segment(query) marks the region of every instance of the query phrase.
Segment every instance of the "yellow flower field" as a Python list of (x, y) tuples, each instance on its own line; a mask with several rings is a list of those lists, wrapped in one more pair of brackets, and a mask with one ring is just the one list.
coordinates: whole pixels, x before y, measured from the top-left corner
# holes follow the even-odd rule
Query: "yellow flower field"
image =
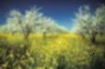
[[(27, 41), (25, 40), (22, 34), (0, 34), (0, 57), (4, 57), (2, 58), (2, 62), (3, 62), (1, 66), (5, 69), (38, 69), (84, 69), (89, 68), (93, 61), (94, 55), (95, 57), (96, 61), (98, 59), (102, 59), (103, 57), (103, 51), (105, 51), (101, 48), (97, 48), (89, 42), (85, 40), (80, 36), (76, 34), (60, 34), (54, 35), (52, 36), (51, 34), (47, 35), (45, 39), (43, 39), (43, 35), (41, 34), (30, 34), (30, 35)], [(96, 54), (93, 55), (93, 53), (94, 53)]]

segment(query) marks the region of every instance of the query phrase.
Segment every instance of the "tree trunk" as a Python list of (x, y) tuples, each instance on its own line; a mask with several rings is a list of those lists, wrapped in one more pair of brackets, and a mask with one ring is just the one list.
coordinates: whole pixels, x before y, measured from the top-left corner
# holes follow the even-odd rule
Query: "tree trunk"
[(83, 34), (81, 34), (82, 38), (85, 38), (85, 35)]
[(28, 40), (29, 34), (30, 36), (31, 31), (28, 31), (24, 33), (24, 36), (25, 40)]
[(46, 39), (46, 32), (43, 32), (43, 39)]
[(91, 42), (94, 43), (96, 42), (96, 35), (98, 34), (94, 33), (93, 33), (91, 38)]
[(28, 38), (29, 34), (27, 32), (24, 36), (24, 39), (27, 40), (28, 40)]
[(91, 40), (93, 44), (94, 42), (95, 44), (96, 38), (95, 40), (95, 36), (92, 36)]

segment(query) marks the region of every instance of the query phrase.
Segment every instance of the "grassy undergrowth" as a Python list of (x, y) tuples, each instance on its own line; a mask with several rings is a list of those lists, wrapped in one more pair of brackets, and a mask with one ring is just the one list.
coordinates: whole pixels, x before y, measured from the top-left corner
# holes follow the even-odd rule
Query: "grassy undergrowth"
[(4, 67), (2, 68), (5, 69), (98, 69), (94, 67), (101, 66), (96, 64), (100, 63), (95, 61), (104, 61), (104, 45), (97, 46), (93, 44), (87, 40), (86, 40), (79, 35), (73, 34), (60, 34), (54, 35), (48, 34), (44, 39), (42, 34), (30, 34), (28, 40), (24, 40), (24, 38), (22, 34), (0, 34), (0, 66)]

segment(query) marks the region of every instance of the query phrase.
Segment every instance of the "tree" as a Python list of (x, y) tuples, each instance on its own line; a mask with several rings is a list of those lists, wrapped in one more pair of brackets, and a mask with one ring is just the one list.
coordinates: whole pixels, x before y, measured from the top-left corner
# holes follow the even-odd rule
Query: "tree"
[(97, 33), (101, 34), (105, 34), (105, 5), (100, 5), (97, 9), (95, 13), (94, 22), (96, 26), (95, 31), (96, 29)]
[(25, 15), (24, 15), (20, 12), (16, 10), (12, 10), (10, 13), (8, 19), (7, 17), (7, 22), (4, 26), (7, 31), (12, 33), (16, 32), (23, 33), (26, 39), (28, 37), (30, 33), (43, 33), (47, 32), (48, 33), (53, 33), (51, 32), (56, 33), (54, 32), (58, 33), (58, 30), (63, 30), (60, 32), (64, 31), (68, 31), (66, 30), (60, 29), (62, 28), (58, 25), (57, 25), (56, 21), (49, 17), (44, 16), (43, 13), (39, 12), (40, 8), (32, 8), (31, 10), (27, 10), (25, 13)]
[(93, 18), (90, 13), (90, 9), (89, 11), (90, 8), (88, 6), (84, 6), (79, 8), (79, 12), (75, 14), (76, 16), (76, 18), (74, 20), (74, 24), (73, 31), (80, 34), (84, 36), (86, 34), (91, 34), (92, 30), (92, 24), (91, 26)]
[(96, 15), (92, 15), (90, 11), (88, 6), (84, 6), (80, 8), (78, 13), (76, 13), (76, 17), (75, 21), (74, 19), (75, 23), (73, 30), (77, 33), (79, 33), (83, 35), (88, 34), (91, 36), (91, 41), (94, 43), (96, 40), (96, 35), (102, 33), (104, 33), (105, 29), (105, 14), (104, 16), (105, 10), (105, 6), (103, 5), (102, 5), (96, 9), (95, 14)]

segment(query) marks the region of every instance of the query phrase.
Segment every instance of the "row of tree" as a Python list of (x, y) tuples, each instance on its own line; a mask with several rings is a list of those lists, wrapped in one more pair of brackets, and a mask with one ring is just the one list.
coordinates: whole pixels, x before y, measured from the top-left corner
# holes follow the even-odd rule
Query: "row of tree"
[[(20, 12), (16, 10), (12, 10), (10, 13), (8, 18), (7, 19), (6, 23), (0, 27), (1, 32), (7, 33), (9, 32), (14, 33), (18, 32), (19, 33), (23, 33), (25, 36), (26, 37), (31, 33), (45, 33), (43, 34), (50, 33), (64, 33), (69, 31), (64, 28), (60, 26), (56, 23), (56, 21), (49, 17), (44, 16), (42, 12), (41, 14), (39, 11), (41, 9), (37, 8), (33, 8), (30, 10), (26, 10), (25, 14), (24, 15)], [(88, 35), (87, 34), (91, 36), (91, 41), (94, 42), (95, 42), (96, 38), (96, 35), (99, 34), (104, 34), (105, 32), (105, 5), (100, 5), (102, 6), (99, 6), (96, 10), (94, 14), (91, 14), (91, 12), (89, 6), (84, 6), (80, 7), (78, 12), (75, 14), (76, 18), (74, 20), (74, 25), (72, 31), (80, 34), (84, 36), (84, 35)]]
[(91, 37), (91, 41), (94, 42), (96, 41), (96, 38), (97, 34), (101, 34), (101, 35), (105, 33), (105, 5), (100, 5), (96, 10), (94, 14), (91, 13), (89, 6), (86, 6), (80, 7), (79, 12), (75, 14), (76, 18), (74, 20), (74, 26), (72, 30), (72, 31), (80, 34), (84, 36), (86, 35), (90, 35)]
[(39, 12), (40, 8), (37, 8), (35, 7), (30, 10), (26, 10), (25, 14), (24, 15), (20, 12), (17, 10), (13, 10), (10, 12), (8, 18), (7, 16), (7, 20), (5, 24), (0, 27), (1, 32), (8, 33), (14, 33), (12, 34), (17, 33), (23, 33), (25, 35), (26, 39), (30, 33), (45, 33), (43, 34), (48, 33), (62, 33), (69, 32), (64, 28), (62, 27), (57, 24), (56, 21), (49, 17), (44, 16), (43, 13)]

